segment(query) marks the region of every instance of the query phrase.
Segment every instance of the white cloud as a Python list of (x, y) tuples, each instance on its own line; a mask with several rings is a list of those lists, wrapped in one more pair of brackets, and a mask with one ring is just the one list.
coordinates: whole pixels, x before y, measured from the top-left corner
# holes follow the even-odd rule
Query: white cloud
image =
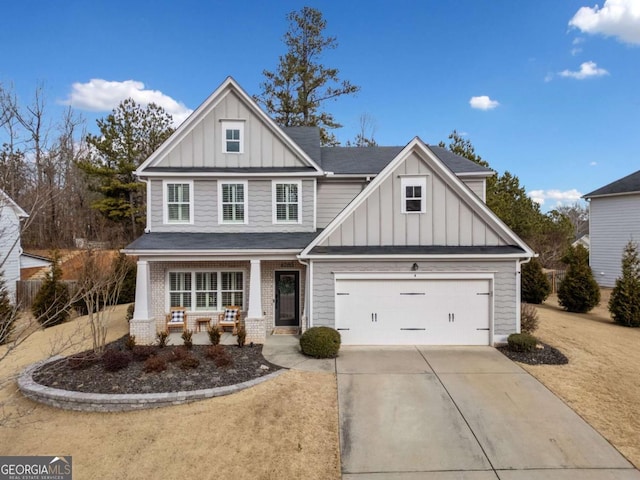
[(556, 203), (552, 206), (555, 207), (568, 204), (572, 204), (579, 200), (583, 195), (575, 189), (563, 191), (553, 189), (549, 190), (532, 190), (526, 194), (535, 202), (541, 205), (545, 205), (545, 201), (549, 200)]
[(490, 99), (490, 96), (475, 96), (470, 99), (469, 103), (471, 107), (475, 109), (486, 110), (490, 110), (495, 108), (500, 105), (498, 101)]
[(607, 36), (613, 36), (625, 43), (636, 44), (640, 45), (640, 1), (636, 0), (605, 0), (604, 5), (600, 9), (597, 4), (595, 7), (581, 7), (569, 22), (569, 26), (576, 28), (585, 33), (592, 34), (601, 34)]
[(581, 63), (579, 71), (575, 71), (565, 70), (558, 73), (562, 77), (574, 78), (580, 80), (592, 77), (596, 77), (600, 76), (609, 75), (609, 73), (606, 69), (598, 68), (596, 63), (591, 61)]
[(175, 126), (179, 125), (193, 112), (183, 104), (173, 99), (160, 91), (145, 89), (143, 83), (135, 80), (115, 81), (109, 81), (102, 79), (92, 79), (88, 82), (84, 83), (77, 82), (72, 85), (72, 89), (67, 100), (63, 103), (81, 110), (98, 111), (110, 111), (117, 107), (121, 101), (127, 98), (131, 98), (138, 103), (144, 105), (154, 103), (160, 106), (168, 113), (172, 115)]
[(591, 166), (596, 166), (597, 164), (597, 162), (596, 161), (592, 161), (588, 164)]

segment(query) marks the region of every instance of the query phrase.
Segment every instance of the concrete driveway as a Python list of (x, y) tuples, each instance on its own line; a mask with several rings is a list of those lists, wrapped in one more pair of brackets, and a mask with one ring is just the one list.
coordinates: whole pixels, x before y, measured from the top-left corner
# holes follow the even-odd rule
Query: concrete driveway
[(600, 435), (559, 399), (525, 371), (491, 347), (343, 347), (336, 361), (338, 383), (341, 453), (343, 479), (361, 480), (376, 479), (405, 480), (514, 480), (531, 479), (640, 480), (640, 473)]

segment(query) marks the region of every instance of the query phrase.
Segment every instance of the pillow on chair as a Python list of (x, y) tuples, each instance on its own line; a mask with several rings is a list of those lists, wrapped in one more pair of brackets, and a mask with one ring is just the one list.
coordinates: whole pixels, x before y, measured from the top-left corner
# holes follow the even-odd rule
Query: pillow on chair
[(226, 322), (233, 322), (236, 320), (237, 314), (237, 310), (235, 309), (225, 309), (224, 317), (223, 321)]
[(171, 316), (170, 323), (183, 323), (184, 321), (184, 311), (172, 311)]

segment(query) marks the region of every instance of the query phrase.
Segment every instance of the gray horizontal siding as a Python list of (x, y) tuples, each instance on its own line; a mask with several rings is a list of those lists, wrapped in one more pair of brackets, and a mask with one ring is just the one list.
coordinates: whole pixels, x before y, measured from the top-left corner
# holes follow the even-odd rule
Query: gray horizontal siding
[(640, 243), (640, 195), (625, 195), (625, 196), (593, 198), (590, 203), (590, 264), (596, 280), (601, 286), (610, 287), (615, 286), (615, 282), (621, 273), (621, 259), (624, 248), (630, 240)]
[(317, 203), (318, 201), (317, 212), (317, 224), (318, 228), (324, 228), (359, 194), (366, 185), (362, 180), (348, 181), (334, 181), (324, 180), (318, 182)]
[[(515, 272), (516, 266), (515, 260), (507, 261), (466, 261), (420, 262), (420, 272), (436, 273), (441, 272), (475, 272), (494, 273), (494, 328), (493, 335), (507, 335), (516, 332), (517, 295), (516, 278)], [(412, 261), (400, 262), (396, 261), (340, 262), (328, 262), (313, 261), (313, 325), (335, 327), (335, 272), (401, 272), (405, 273), (411, 271)]]

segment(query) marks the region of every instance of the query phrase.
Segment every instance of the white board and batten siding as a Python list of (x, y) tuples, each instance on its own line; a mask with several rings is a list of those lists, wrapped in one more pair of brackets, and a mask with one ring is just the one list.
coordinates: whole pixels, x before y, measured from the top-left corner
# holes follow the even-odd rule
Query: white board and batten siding
[(624, 248), (630, 240), (640, 244), (640, 194), (631, 194), (605, 197), (595, 197), (590, 200), (589, 210), (590, 222), (590, 264), (595, 278), (599, 285), (605, 287), (613, 287), (617, 278), (621, 275), (621, 261)]

